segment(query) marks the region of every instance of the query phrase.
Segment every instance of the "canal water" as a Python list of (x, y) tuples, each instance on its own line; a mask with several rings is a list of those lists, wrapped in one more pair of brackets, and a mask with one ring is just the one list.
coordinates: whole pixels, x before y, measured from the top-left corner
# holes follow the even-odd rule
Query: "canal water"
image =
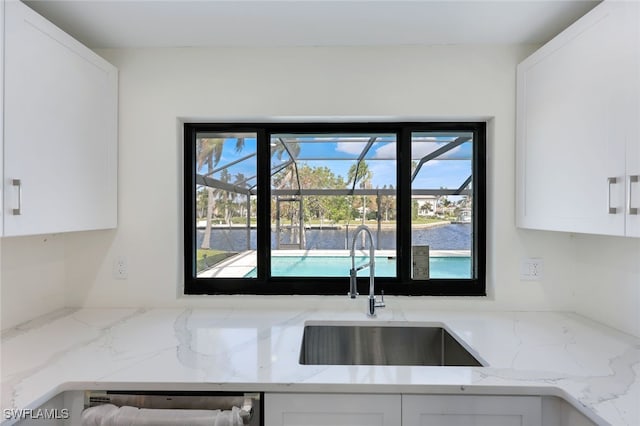
[[(414, 229), (412, 233), (412, 245), (429, 245), (431, 250), (467, 250), (471, 249), (472, 236), (471, 231), (471, 224), (449, 224), (425, 229)], [(347, 239), (349, 248), (353, 237), (353, 232), (357, 226), (353, 225), (349, 230), (348, 235), (345, 229), (309, 229), (305, 230), (306, 242), (306, 249), (319, 249), (323, 250), (340, 249), (345, 249), (345, 239)], [(246, 229), (240, 228), (225, 229), (217, 228), (211, 230), (211, 248), (228, 251), (242, 251), (247, 249), (247, 234)], [(380, 235), (380, 249), (396, 249), (396, 235), (395, 230), (383, 230)], [(250, 229), (250, 249), (256, 249), (256, 229)], [(205, 231), (199, 229), (197, 233), (197, 247), (200, 247)], [(271, 247), (276, 248), (276, 234), (271, 232)], [(375, 241), (377, 233), (376, 228), (371, 228)]]

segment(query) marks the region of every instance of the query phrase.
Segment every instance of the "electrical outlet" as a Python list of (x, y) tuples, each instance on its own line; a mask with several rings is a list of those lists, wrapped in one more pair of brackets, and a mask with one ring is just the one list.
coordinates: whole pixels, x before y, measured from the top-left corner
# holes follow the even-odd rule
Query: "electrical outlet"
[(543, 279), (544, 263), (542, 258), (526, 258), (521, 261), (520, 270), (520, 279), (526, 281), (539, 281)]
[(113, 266), (113, 278), (123, 280), (128, 278), (128, 266), (126, 257), (122, 256), (118, 256), (114, 261)]

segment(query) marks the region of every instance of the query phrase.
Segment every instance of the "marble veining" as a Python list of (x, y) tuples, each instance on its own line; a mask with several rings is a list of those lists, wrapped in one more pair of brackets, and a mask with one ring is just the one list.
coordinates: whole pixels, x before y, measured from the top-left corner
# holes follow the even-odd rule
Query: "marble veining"
[[(2, 408), (33, 408), (63, 390), (118, 388), (129, 389), (289, 391), (429, 393), (511, 393), (553, 395), (560, 396), (596, 415), (605, 424), (638, 426), (640, 421), (640, 340), (573, 314), (546, 312), (464, 312), (403, 310), (397, 302), (393, 307), (381, 311), (376, 319), (367, 319), (362, 309), (301, 309), (297, 310), (189, 309), (67, 309), (3, 332), (1, 352), (2, 380)], [(485, 367), (339, 366), (300, 365), (298, 359), (303, 329), (307, 321), (423, 322), (443, 324), (489, 364)]]

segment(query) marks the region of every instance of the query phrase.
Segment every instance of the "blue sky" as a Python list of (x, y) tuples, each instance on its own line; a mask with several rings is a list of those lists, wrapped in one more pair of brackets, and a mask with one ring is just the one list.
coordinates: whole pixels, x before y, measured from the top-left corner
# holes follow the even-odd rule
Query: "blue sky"
[[(347, 178), (348, 169), (352, 166), (366, 144), (367, 137), (345, 139), (309, 137), (300, 145), (299, 164), (305, 164), (311, 167), (323, 166), (330, 167), (334, 174)], [(437, 159), (432, 160), (424, 165), (413, 184), (414, 189), (458, 188), (471, 173), (471, 162), (472, 144), (467, 142), (448, 152)], [(395, 157), (396, 145), (393, 137), (383, 137), (373, 144), (366, 157), (367, 164), (373, 173), (373, 188), (392, 185), (396, 188), (396, 164)], [(217, 168), (256, 151), (256, 138), (245, 138), (244, 147), (240, 152), (235, 152), (235, 139), (226, 139), (220, 161)], [(416, 162), (425, 155), (446, 144), (437, 138), (429, 141), (413, 141), (412, 146), (412, 157)], [(256, 174), (256, 156), (228, 168), (231, 175), (241, 173), (248, 177)], [(275, 155), (272, 159), (272, 165), (280, 164)], [(337, 159), (332, 161), (312, 159), (330, 159)], [(282, 161), (288, 160), (286, 153)], [(218, 173), (213, 177), (219, 177)]]

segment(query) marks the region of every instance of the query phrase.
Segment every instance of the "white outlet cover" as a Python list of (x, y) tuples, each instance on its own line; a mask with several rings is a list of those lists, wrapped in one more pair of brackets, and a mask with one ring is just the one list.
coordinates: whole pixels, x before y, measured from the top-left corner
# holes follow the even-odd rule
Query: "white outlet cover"
[(128, 266), (126, 257), (120, 256), (115, 259), (113, 263), (112, 274), (114, 279), (118, 279), (123, 280), (128, 278)]
[(521, 261), (520, 268), (520, 279), (524, 281), (542, 281), (544, 274), (544, 263), (542, 258), (526, 258)]

